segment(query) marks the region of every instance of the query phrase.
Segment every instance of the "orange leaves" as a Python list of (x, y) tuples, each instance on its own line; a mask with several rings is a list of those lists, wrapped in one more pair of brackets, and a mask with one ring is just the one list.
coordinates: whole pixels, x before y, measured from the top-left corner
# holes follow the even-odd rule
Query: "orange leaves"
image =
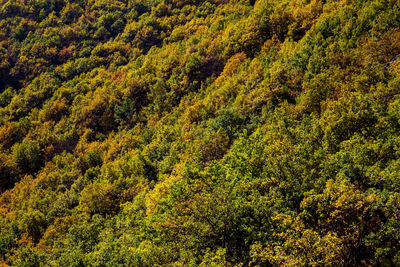
[(14, 142), (21, 138), (23, 133), (22, 133), (18, 123), (14, 122), (12, 122), (2, 126), (0, 129), (0, 144), (1, 142), (3, 148), (10, 148)]
[(69, 228), (73, 225), (78, 223), (82, 220), (82, 216), (79, 216), (74, 215), (70, 216), (66, 216), (61, 218), (56, 218), (52, 225), (49, 226), (43, 234), (43, 235), (40, 241), (37, 245), (37, 248), (39, 252), (43, 252), (50, 251), (55, 244), (58, 240), (63, 238), (68, 232)]
[(112, 113), (108, 108), (108, 104), (105, 99), (100, 98), (96, 98), (91, 101), (89, 105), (83, 108), (79, 120), (83, 127), (92, 129), (100, 132), (107, 131), (112, 128), (114, 118)]
[(61, 98), (57, 100), (49, 107), (49, 108), (45, 110), (44, 115), (44, 121), (53, 121), (58, 122), (61, 118), (63, 116), (68, 114), (69, 107), (68, 102), (65, 98)]
[(223, 83), (222, 82), (223, 80), (228, 78), (234, 75), (240, 67), (246, 60), (247, 59), (245, 53), (243, 52), (236, 54), (229, 59), (225, 65), (225, 66), (222, 72), (215, 82), (217, 84)]
[(58, 52), (58, 59), (60, 62), (64, 62), (68, 61), (69, 58), (72, 57), (73, 53), (76, 48), (76, 46), (75, 45), (71, 45), (71, 46), (63, 48), (63, 49)]

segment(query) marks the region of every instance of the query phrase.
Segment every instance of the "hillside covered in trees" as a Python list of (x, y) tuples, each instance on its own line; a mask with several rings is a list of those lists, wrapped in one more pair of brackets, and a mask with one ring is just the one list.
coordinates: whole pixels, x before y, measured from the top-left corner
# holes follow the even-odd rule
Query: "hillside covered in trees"
[(40, 0), (0, 0), (0, 265), (29, 266), (364, 266), (372, 265), (400, 266), (400, 57), (400, 4), (398, 0)]

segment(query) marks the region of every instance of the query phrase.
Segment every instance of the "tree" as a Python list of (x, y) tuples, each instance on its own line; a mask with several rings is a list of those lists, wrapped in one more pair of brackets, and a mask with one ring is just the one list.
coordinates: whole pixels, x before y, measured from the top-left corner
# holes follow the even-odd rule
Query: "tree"
[(17, 144), (13, 146), (13, 155), (18, 166), (22, 171), (23, 173), (32, 174), (38, 171), (44, 164), (43, 155), (38, 142), (30, 140), (26, 140), (21, 143), (17, 143)]

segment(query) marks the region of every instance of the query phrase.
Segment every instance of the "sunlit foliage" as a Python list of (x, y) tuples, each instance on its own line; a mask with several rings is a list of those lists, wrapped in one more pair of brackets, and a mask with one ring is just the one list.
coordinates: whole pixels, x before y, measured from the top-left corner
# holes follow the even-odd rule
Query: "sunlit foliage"
[(399, 266), (400, 262), (400, 5), (397, 0), (204, 0), (29, 0), (0, 0), (0, 265), (31, 266), (368, 266)]

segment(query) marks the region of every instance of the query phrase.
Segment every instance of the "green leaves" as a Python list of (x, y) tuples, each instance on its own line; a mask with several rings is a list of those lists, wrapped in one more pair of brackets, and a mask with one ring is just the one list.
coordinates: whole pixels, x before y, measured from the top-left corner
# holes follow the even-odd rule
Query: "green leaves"
[(28, 174), (32, 174), (38, 171), (42, 167), (44, 162), (41, 149), (40, 148), (39, 143), (35, 141), (27, 140), (27, 141), (17, 144), (13, 148), (13, 155), (15, 160), (22, 172)]
[(346, 1), (261, 0), (255, 1), (195, 0), (90, 0), (33, 0), (29, 1), (2, 1), (0, 11), (0, 264), (34, 266), (42, 264), (68, 266), (199, 266), (245, 266), (294, 265), (298, 266), (377, 265), (398, 265), (400, 257), (399, 173), (400, 169), (400, 61), (394, 57), (400, 53), (399, 4), (396, 0)]

